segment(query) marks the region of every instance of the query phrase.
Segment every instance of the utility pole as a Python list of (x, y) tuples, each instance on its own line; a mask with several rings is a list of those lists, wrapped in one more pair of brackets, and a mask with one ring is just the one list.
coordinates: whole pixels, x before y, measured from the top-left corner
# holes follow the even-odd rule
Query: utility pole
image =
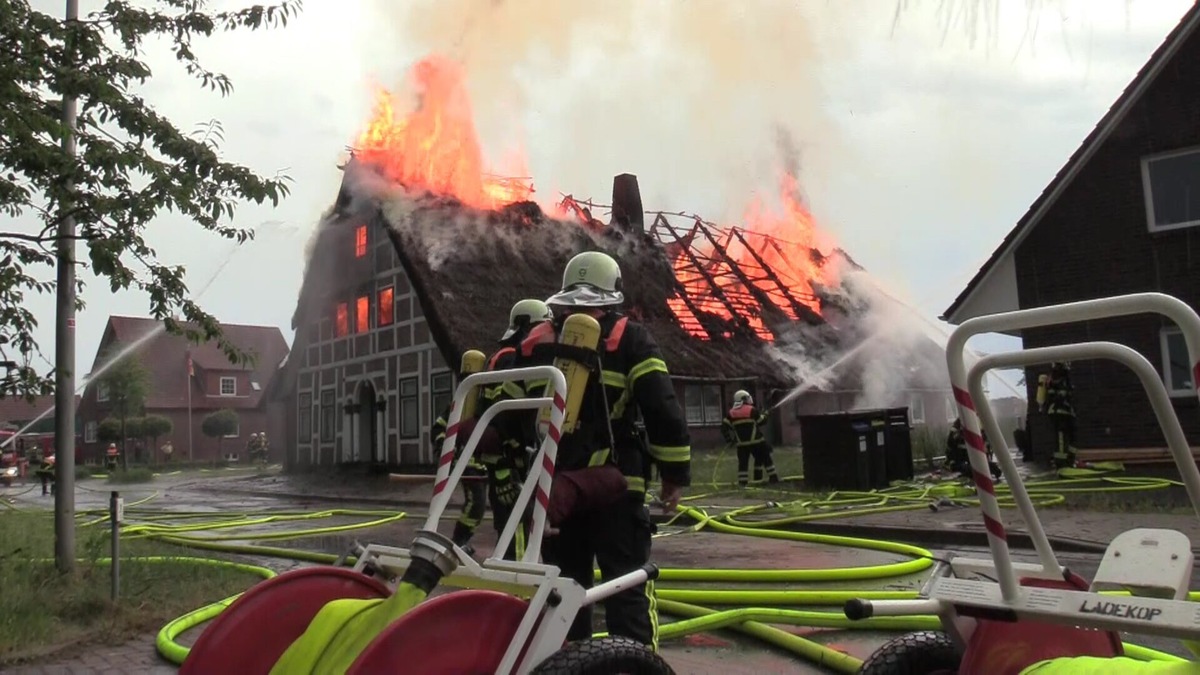
[[(57, 280), (56, 295), (57, 305), (55, 359), (56, 366), (55, 417), (56, 488), (55, 493), (55, 560), (57, 569), (65, 573), (73, 571), (75, 563), (75, 485), (75, 379), (76, 325), (75, 252), (76, 223), (73, 216), (68, 215), (59, 221), (57, 248)], [(77, 100), (68, 94), (63, 100), (63, 123), (65, 132), (62, 143), (64, 153), (73, 161), (77, 150), (76, 128)], [(78, 0), (66, 0), (66, 22), (69, 26), (78, 20)], [(73, 177), (67, 176), (64, 186), (66, 195), (74, 191)], [(66, 39), (67, 59), (73, 60), (73, 40)], [(59, 205), (67, 212), (74, 207), (69, 199)], [(68, 62), (66, 66), (70, 69), (75, 64)]]

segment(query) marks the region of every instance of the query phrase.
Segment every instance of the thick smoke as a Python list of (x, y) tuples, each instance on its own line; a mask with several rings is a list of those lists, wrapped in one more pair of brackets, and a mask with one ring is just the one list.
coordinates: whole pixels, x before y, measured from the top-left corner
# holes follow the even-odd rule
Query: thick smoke
[(751, 191), (774, 188), (778, 175), (771, 154), (777, 128), (783, 126), (799, 139), (819, 139), (823, 151), (838, 152), (836, 131), (823, 106), (820, 64), (836, 56), (837, 42), (816, 36), (813, 18), (796, 2), (733, 3), (710, 0), (610, 0), (598, 3), (530, 0), (415, 0), (402, 3), (370, 0), (372, 24), (395, 32), (390, 38), (419, 53), (440, 52), (465, 62), (481, 138), (506, 141), (525, 132), (530, 149), (551, 148), (556, 151), (536, 152), (540, 162), (531, 166), (540, 190), (605, 194), (611, 176), (628, 170), (640, 175), (647, 202), (660, 208), (701, 210), (714, 220), (739, 215)]

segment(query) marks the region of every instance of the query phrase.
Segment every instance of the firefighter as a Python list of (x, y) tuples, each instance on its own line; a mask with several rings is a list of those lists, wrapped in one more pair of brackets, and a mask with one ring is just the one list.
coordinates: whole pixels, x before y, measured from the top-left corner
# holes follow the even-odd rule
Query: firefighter
[[(688, 430), (661, 352), (646, 327), (620, 314), (624, 300), (619, 266), (610, 256), (594, 251), (577, 254), (565, 267), (561, 291), (546, 301), (554, 311), (554, 320), (534, 327), (517, 352), (514, 367), (552, 363), (556, 357), (581, 359), (580, 350), (557, 343), (568, 316), (579, 311), (595, 318), (601, 328), (598, 352), (582, 397), (574, 430), (561, 432), (548, 514), (549, 534), (543, 553), (544, 560), (586, 588), (593, 586), (594, 564), (598, 564), (602, 581), (636, 570), (649, 562), (653, 527), (646, 504), (646, 485), (655, 464), (662, 481), (660, 499), (666, 512), (673, 512), (690, 480), (691, 451)], [(657, 649), (657, 617), (651, 584), (647, 583), (622, 591), (604, 601), (609, 635), (629, 637)], [(592, 634), (591, 607), (579, 611), (568, 633), (568, 640), (588, 639)], [(536, 430), (536, 414), (506, 416), (505, 424)], [(530, 395), (543, 395), (544, 387), (533, 381), (526, 383)], [(647, 431), (645, 444), (635, 423), (639, 412)]]
[(105, 462), (106, 468), (110, 471), (116, 470), (119, 455), (119, 451), (116, 443), (110, 443), (106, 450)]
[(957, 418), (953, 421), (946, 441), (944, 467), (950, 470), (965, 475), (970, 475), (970, 469), (967, 443), (963, 433), (961, 419)]
[(40, 479), (42, 490), (42, 495), (54, 494), (55, 490), (55, 456), (52, 450), (44, 453), (42, 458), (36, 471)]
[[(969, 461), (968, 448), (960, 418), (956, 418), (952, 424), (946, 443), (946, 454), (944, 462), (945, 468), (965, 476), (973, 475)], [(993, 478), (999, 480), (1002, 476), (1002, 471), (993, 458), (993, 454), (985, 430), (982, 435), (985, 446), (989, 470)]]
[(1042, 412), (1048, 415), (1055, 431), (1056, 443), (1053, 455), (1053, 464), (1055, 468), (1072, 467), (1076, 465), (1075, 432), (1075, 413), (1072, 401), (1073, 388), (1070, 379), (1070, 367), (1068, 362), (1053, 362), (1049, 376), (1043, 380), (1044, 392), (1040, 402)]
[[(494, 526), (498, 535), (502, 533), (510, 517), (528, 470), (528, 454), (525, 449), (525, 438), (511, 437), (502, 441), (496, 451), (479, 454), (479, 460), (486, 468), (488, 497), (492, 508)], [(486, 371), (510, 369), (516, 360), (518, 348), (533, 328), (554, 318), (546, 302), (535, 299), (523, 299), (514, 304), (510, 310), (509, 325), (498, 341), (500, 346), (487, 360)], [(505, 398), (521, 398), (526, 395), (522, 383), (509, 381), (492, 387), (484, 391), (477, 409), (477, 415), (481, 415), (492, 403)], [(508, 560), (523, 557), (527, 524), (523, 522), (517, 529), (513, 540), (504, 555)]]
[(779, 479), (772, 457), (772, 451), (762, 431), (768, 417), (767, 411), (759, 409), (755, 406), (751, 395), (746, 390), (740, 390), (734, 393), (734, 404), (723, 419), (721, 431), (724, 440), (736, 448), (738, 465), (738, 483), (740, 487), (746, 487), (749, 479), (749, 463), (752, 456), (755, 462), (754, 477), (756, 482), (761, 481), (764, 467), (770, 483), (778, 483)]
[[(486, 487), (484, 481), (471, 479), (486, 477), (486, 469), (475, 456), (471, 458), (460, 482), (463, 488), (464, 500), (462, 511), (455, 525), (452, 537), (453, 542), (469, 555), (474, 555), (474, 548), (469, 543), (486, 511)], [(444, 409), (432, 426), (430, 432), (433, 444), (433, 452), (435, 456), (439, 455), (445, 440), (447, 427), (453, 400)], [(463, 377), (464, 373), (459, 373), (460, 382)]]

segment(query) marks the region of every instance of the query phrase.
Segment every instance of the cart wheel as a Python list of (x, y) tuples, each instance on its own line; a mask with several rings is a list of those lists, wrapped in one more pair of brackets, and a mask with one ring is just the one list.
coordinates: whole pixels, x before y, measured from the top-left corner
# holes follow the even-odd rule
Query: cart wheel
[(961, 657), (956, 646), (945, 633), (938, 631), (922, 631), (903, 635), (889, 641), (877, 650), (864, 662), (858, 675), (953, 675), (957, 672)]
[(613, 675), (617, 674), (640, 675), (674, 675), (674, 671), (660, 656), (645, 645), (627, 637), (607, 637), (598, 639), (579, 640), (568, 644), (545, 660), (534, 669), (534, 675)]

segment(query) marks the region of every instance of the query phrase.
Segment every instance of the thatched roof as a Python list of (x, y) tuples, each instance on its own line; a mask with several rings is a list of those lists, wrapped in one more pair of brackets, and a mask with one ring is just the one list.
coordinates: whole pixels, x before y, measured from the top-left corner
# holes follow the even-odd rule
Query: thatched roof
[[(394, 186), (368, 185), (379, 178), (353, 161), (347, 165), (341, 193), (316, 236), (293, 326), (309, 311), (326, 311), (325, 289), (332, 285), (346, 285), (349, 266), (334, 239), (343, 239), (348, 226), (368, 221), (388, 235), (421, 303), (430, 331), (447, 363), (457, 363), (462, 352), (469, 349), (492, 350), (507, 323), (510, 305), (524, 297), (545, 298), (558, 291), (565, 263), (578, 252), (598, 249), (613, 255), (622, 265), (628, 315), (646, 324), (661, 347), (674, 375), (718, 379), (756, 379), (769, 387), (792, 387), (798, 382), (795, 360), (782, 352), (819, 362), (836, 355), (863, 336), (855, 326), (855, 316), (867, 310), (860, 302), (848, 302), (845, 289), (818, 289), (822, 318), (814, 314), (796, 322), (774, 310), (761, 316), (781, 338), (776, 346), (730, 324), (731, 338), (699, 339), (683, 328), (667, 303), (680, 292), (668, 252), (659, 241), (636, 226), (589, 224), (552, 218), (531, 202), (516, 203), (496, 212), (466, 208), (454, 199), (406, 194)], [(732, 322), (713, 314), (696, 316), (707, 327)], [(843, 254), (840, 261), (858, 267)]]

